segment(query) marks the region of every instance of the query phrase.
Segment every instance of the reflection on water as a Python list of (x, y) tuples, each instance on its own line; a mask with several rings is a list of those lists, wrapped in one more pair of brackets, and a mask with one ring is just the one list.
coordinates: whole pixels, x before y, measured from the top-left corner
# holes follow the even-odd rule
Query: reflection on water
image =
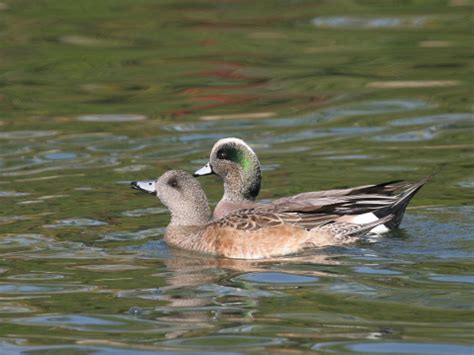
[(57, 132), (53, 131), (30, 131), (24, 130), (26, 131), (16, 131), (4, 132), (0, 132), (0, 139), (11, 140), (23, 140), (53, 136), (57, 134)]
[(347, 17), (319, 17), (312, 20), (312, 22), (315, 26), (322, 27), (347, 28), (409, 28), (424, 27), (427, 22), (427, 18), (425, 17), (399, 18), (395, 17), (368, 18)]
[(427, 344), (410, 342), (410, 343), (391, 342), (375, 343), (342, 343), (320, 344), (316, 345), (311, 349), (320, 351), (366, 353), (375, 353), (382, 354), (386, 353), (391, 354), (395, 353), (400, 354), (463, 354), (467, 355), (472, 353), (472, 347), (467, 345), (465, 346), (437, 343)]
[(142, 115), (130, 115), (110, 114), (105, 114), (101, 115), (87, 115), (79, 116), (78, 119), (79, 121), (90, 122), (124, 122), (137, 121), (141, 121), (146, 119), (146, 117)]
[(396, 126), (408, 126), (430, 124), (437, 123), (442, 124), (446, 124), (449, 122), (461, 122), (465, 121), (468, 122), (474, 119), (474, 113), (449, 113), (451, 114), (433, 115), (412, 118), (402, 119), (395, 120), (390, 122), (391, 125)]
[[(469, 46), (472, 35), (468, 17), (473, 5), (470, 1), (426, 2), (369, 2), (346, 0), (335, 2), (184, 2), (126, 1), (84, 3), (74, 2), (19, 2), (1, 1), (2, 31), (0, 97), (0, 353), (92, 353), (249, 352), (420, 353), (459, 354), (472, 353), (472, 265), (473, 205), (472, 144), (473, 124)], [(350, 246), (310, 250), (300, 255), (261, 261), (229, 260), (188, 253), (168, 247), (161, 238), (170, 216), (156, 198), (130, 190), (129, 181), (154, 178), (171, 167), (192, 171), (206, 162), (212, 145), (218, 138), (237, 135), (250, 143), (260, 156), (264, 178), (260, 199), (265, 201), (305, 191), (435, 175), (410, 204), (400, 230)], [(213, 206), (222, 194), (221, 180), (210, 178), (200, 180)]]
[(70, 219), (66, 219), (58, 221), (54, 224), (46, 225), (43, 227), (50, 228), (72, 227), (80, 227), (95, 226), (99, 226), (107, 224), (106, 222), (99, 221), (91, 219), (83, 218), (72, 218)]

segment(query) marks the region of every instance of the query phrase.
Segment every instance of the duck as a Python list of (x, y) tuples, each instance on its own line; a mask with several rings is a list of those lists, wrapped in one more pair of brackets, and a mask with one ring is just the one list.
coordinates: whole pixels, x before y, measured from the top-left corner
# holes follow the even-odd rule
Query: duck
[(359, 240), (376, 226), (390, 222), (396, 217), (389, 208), (385, 210), (385, 214), (375, 221), (367, 223), (349, 223), (337, 210), (343, 207), (345, 202), (326, 203), (305, 212), (298, 208), (294, 209), (287, 204), (281, 205), (274, 205), (272, 209), (247, 208), (234, 211), (219, 219), (211, 219), (211, 213), (206, 195), (197, 179), (187, 172), (180, 170), (169, 170), (155, 180), (135, 181), (131, 182), (131, 188), (157, 196), (170, 212), (171, 218), (164, 235), (165, 242), (173, 247), (206, 254), (235, 259), (264, 259), (294, 254), (308, 248), (345, 245)]
[(269, 204), (264, 204), (256, 201), (261, 185), (262, 178), (261, 165), (256, 153), (244, 140), (234, 137), (219, 139), (212, 147), (209, 160), (204, 166), (194, 172), (193, 176), (197, 177), (215, 174), (220, 177), (224, 184), (224, 194), (214, 209), (213, 216), (217, 219), (224, 217), (228, 214), (243, 209), (260, 209), (272, 211), (274, 209), (288, 209), (301, 212), (309, 212), (314, 209), (318, 209), (326, 204), (330, 205), (343, 202), (335, 211), (348, 222), (355, 223), (367, 223), (374, 222), (386, 215), (388, 210), (396, 216), (388, 224), (380, 225), (374, 229), (373, 233), (382, 233), (398, 228), (402, 220), (406, 207), (412, 198), (431, 177), (426, 177), (415, 183), (399, 180), (348, 188), (306, 192), (278, 199)]

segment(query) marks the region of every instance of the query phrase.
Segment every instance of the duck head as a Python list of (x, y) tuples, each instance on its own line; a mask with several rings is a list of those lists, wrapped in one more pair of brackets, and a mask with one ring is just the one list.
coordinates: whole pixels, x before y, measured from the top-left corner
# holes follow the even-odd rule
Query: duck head
[(207, 198), (201, 186), (197, 180), (189, 174), (180, 170), (171, 170), (166, 172), (156, 180), (135, 181), (131, 182), (131, 188), (139, 190), (151, 194), (156, 195), (165, 206), (170, 210), (171, 216), (171, 221), (170, 225), (177, 225), (181, 226), (190, 225), (199, 225), (207, 223), (210, 217), (210, 211)]
[(260, 190), (261, 182), (261, 172), (260, 163), (257, 156), (251, 147), (241, 139), (235, 138), (225, 138), (216, 142), (211, 151), (209, 162), (201, 168), (194, 172), (193, 176), (201, 176), (213, 174), (217, 175), (223, 179), (224, 183), (224, 195), (223, 200), (238, 201), (255, 200)]

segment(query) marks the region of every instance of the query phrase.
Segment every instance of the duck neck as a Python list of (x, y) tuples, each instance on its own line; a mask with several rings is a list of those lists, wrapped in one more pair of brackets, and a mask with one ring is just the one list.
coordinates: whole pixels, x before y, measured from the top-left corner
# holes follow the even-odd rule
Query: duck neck
[(252, 201), (254, 202), (260, 190), (261, 182), (261, 172), (259, 162), (255, 161), (250, 166), (245, 169), (238, 169), (238, 171), (231, 171), (224, 179), (224, 193), (223, 200), (235, 202)]
[(175, 227), (186, 226), (200, 226), (204, 225), (209, 221), (211, 213), (207, 202), (205, 205), (197, 206), (195, 205), (190, 208), (186, 208), (185, 206), (181, 206), (175, 210), (171, 210), (171, 220), (169, 226)]

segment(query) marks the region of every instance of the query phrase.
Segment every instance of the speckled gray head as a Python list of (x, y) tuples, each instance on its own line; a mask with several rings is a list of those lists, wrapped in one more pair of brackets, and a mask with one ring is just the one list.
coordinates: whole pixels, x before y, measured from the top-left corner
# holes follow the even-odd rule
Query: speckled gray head
[(156, 195), (165, 206), (170, 210), (171, 216), (171, 221), (170, 225), (200, 225), (208, 222), (210, 217), (210, 211), (207, 198), (199, 182), (188, 173), (180, 170), (170, 170), (161, 175), (157, 180), (135, 181), (130, 184), (132, 188), (145, 192)]
[(260, 163), (255, 153), (250, 146), (240, 139), (236, 138), (225, 138), (216, 142), (211, 150), (210, 161), (200, 169), (195, 172), (193, 176), (201, 176), (215, 174), (221, 177), (224, 181), (224, 200), (235, 201), (255, 200), (260, 190), (261, 182), (261, 174)]

